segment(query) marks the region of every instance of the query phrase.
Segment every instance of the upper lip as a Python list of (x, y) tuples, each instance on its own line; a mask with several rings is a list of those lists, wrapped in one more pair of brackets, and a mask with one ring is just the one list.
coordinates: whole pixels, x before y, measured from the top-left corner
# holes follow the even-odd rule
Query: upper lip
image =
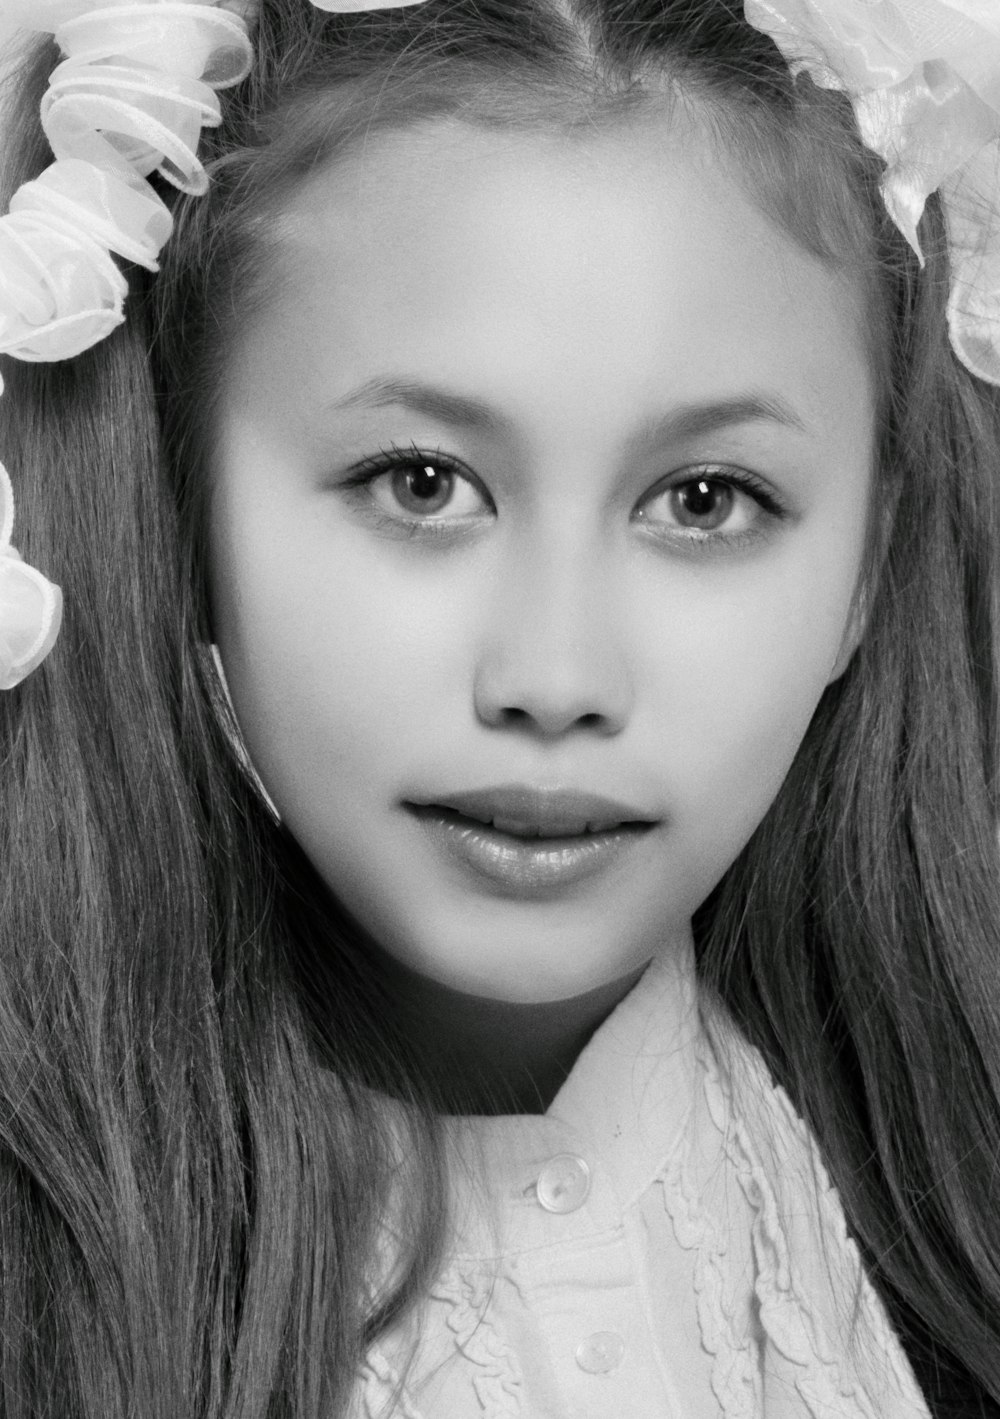
[(413, 806), (445, 808), (507, 831), (544, 836), (574, 835), (589, 830), (601, 830), (624, 824), (651, 824), (660, 820), (637, 806), (590, 792), (564, 788), (552, 789), (514, 784), (487, 787), (412, 800)]

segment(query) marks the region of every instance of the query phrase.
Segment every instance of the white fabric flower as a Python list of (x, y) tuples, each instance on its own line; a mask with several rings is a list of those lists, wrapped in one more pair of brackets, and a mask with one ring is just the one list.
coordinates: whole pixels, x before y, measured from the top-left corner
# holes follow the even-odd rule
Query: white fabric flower
[[(158, 254), (173, 231), (170, 211), (145, 179), (155, 172), (186, 193), (204, 193), (208, 180), (196, 154), (202, 129), (221, 121), (217, 91), (240, 82), (249, 72), (253, 55), (246, 28), (255, 0), (47, 0), (0, 0), (0, 16), (9, 24), (54, 35), (64, 57), (51, 76), (40, 118), (56, 160), (36, 179), (19, 188), (0, 224), (0, 351), (28, 361), (55, 361), (74, 357), (104, 339), (123, 319), (128, 283), (113, 257), (120, 256), (156, 272)], [(47, 653), (59, 631), (61, 592), (33, 568), (26, 566), (10, 544), (14, 504), (8, 475), (0, 465), (0, 690), (14, 687)]]
[(0, 463), (0, 690), (11, 689), (27, 676), (47, 655), (58, 635), (62, 608), (61, 591), (35, 569), (25, 564), (16, 550), (10, 545), (14, 513), (12, 488), (6, 469)]
[[(54, 33), (63, 25), (94, 12), (105, 12), (117, 10), (147, 10), (159, 6), (168, 7), (174, 5), (174, 0), (97, 0), (33, 0), (0, 0), (0, 13), (9, 24), (33, 31)], [(217, 0), (188, 0), (189, 8), (209, 8), (216, 5)], [(238, 0), (238, 4), (226, 7), (246, 9), (247, 0)]]
[(56, 160), (40, 177), (20, 188), (0, 226), (0, 350), (22, 359), (42, 361), (71, 358), (105, 338), (123, 320), (127, 285), (112, 253), (156, 271), (158, 254), (172, 232), (172, 220), (166, 206), (144, 179), (155, 171), (186, 192), (203, 193), (208, 182), (196, 152), (202, 128), (220, 122), (216, 90), (239, 82), (249, 70), (252, 54), (244, 19), (208, 0), (107, 0), (98, 9), (91, 0), (0, 0), (0, 14), (31, 29), (53, 32), (66, 58), (53, 73), (42, 107), (42, 122)]
[(24, 360), (47, 361), (70, 358), (104, 339), (122, 321), (127, 282), (107, 252), (86, 238), (51, 229), (11, 216), (0, 221), (0, 350)]
[(422, 3), (422, 0), (377, 0), (376, 4), (369, 0), (311, 0), (316, 8), (329, 13), (354, 13), (382, 9), (398, 8), (417, 3)]
[(221, 113), (216, 91), (238, 83), (248, 72), (253, 58), (244, 20), (212, 3), (180, 3), (176, 0), (131, 2), (111, 8), (89, 9), (59, 26), (54, 34), (66, 58), (53, 72), (41, 108), (42, 123), (56, 158), (80, 158), (111, 169), (125, 165), (144, 178), (155, 171), (186, 193), (203, 194), (208, 181), (196, 154), (202, 128), (219, 124)]
[(852, 99), (863, 142), (887, 162), (882, 191), (890, 216), (922, 260), (917, 229), (928, 195), (939, 188), (944, 201), (953, 279), (948, 319), (955, 352), (974, 374), (1000, 385), (1000, 219), (997, 212), (1000, 169), (1000, 2), (996, 0), (744, 0), (747, 21), (773, 38), (794, 73), (804, 69), (821, 86), (845, 90)]
[(10, 214), (0, 221), (0, 350), (25, 360), (44, 361), (70, 358), (102, 340), (121, 322), (128, 284), (109, 253), (114, 252), (155, 271), (156, 258), (172, 227), (170, 213), (146, 183), (133, 182), (77, 159), (52, 164), (38, 179), (21, 187), (12, 201)]

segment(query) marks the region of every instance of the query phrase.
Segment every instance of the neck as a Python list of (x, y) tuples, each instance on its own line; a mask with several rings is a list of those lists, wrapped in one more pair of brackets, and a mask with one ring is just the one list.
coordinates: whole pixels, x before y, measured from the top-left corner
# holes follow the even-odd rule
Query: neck
[(386, 956), (378, 964), (389, 997), (397, 1004), (402, 1032), (434, 1084), (444, 1112), (470, 1114), (541, 1113), (547, 1109), (593, 1033), (642, 975), (644, 967), (578, 996), (550, 1002), (511, 1002), (466, 994), (428, 978)]

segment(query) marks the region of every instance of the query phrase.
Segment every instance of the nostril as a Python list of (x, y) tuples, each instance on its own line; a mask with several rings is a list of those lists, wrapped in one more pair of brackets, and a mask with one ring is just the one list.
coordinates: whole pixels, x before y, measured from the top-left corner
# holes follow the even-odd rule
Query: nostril
[[(500, 722), (510, 725), (523, 725), (529, 723), (537, 723), (543, 726), (554, 716), (539, 709), (534, 711), (515, 706), (510, 706), (502, 709), (500, 713)], [(567, 713), (557, 716), (560, 728), (576, 727), (587, 728), (600, 728), (605, 720), (605, 716), (598, 712), (586, 712), (577, 716)]]
[(596, 711), (589, 711), (579, 714), (541, 706), (526, 708), (515, 706), (502, 707), (487, 721), (495, 726), (516, 730), (530, 730), (548, 734), (560, 734), (573, 730), (603, 733), (613, 730), (614, 725), (608, 716)]
[(558, 645), (543, 655), (543, 648), (536, 648), (530, 656), (522, 645), (519, 654), (494, 648), (483, 652), (475, 671), (474, 710), (483, 724), (521, 733), (529, 732), (549, 736), (581, 731), (591, 735), (617, 733), (630, 716), (633, 686), (619, 655), (599, 654), (597, 649), (570, 651)]

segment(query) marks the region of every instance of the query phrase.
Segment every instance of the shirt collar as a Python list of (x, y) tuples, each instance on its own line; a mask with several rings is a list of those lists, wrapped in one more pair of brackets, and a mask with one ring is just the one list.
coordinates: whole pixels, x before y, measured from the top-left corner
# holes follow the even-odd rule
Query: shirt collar
[(535, 1233), (550, 1239), (552, 1223), (540, 1215), (535, 1195), (537, 1179), (552, 1158), (565, 1154), (584, 1160), (593, 1178), (588, 1206), (559, 1221), (566, 1234), (617, 1225), (623, 1211), (649, 1188), (675, 1150), (691, 1110), (697, 1080), (696, 1044), (700, 1030), (693, 956), (688, 950), (682, 957), (664, 952), (653, 960), (637, 984), (594, 1033), (544, 1116), (459, 1117), (448, 1121), (448, 1132), (460, 1160), (456, 1170), (456, 1225), (466, 1248), (480, 1249), (470, 1233), (470, 1217), (481, 1209), (482, 1197), (474, 1198), (475, 1179), (488, 1178), (488, 1188), (512, 1221), (511, 1245), (530, 1246)]

